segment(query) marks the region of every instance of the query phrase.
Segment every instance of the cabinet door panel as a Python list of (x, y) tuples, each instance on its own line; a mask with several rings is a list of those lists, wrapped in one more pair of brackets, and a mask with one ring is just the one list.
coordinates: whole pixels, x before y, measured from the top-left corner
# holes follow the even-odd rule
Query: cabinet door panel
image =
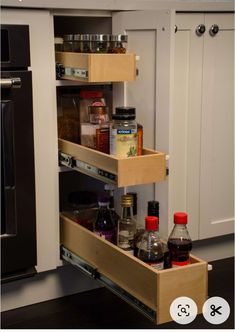
[(197, 26), (204, 23), (204, 14), (176, 14), (176, 21), (177, 31), (175, 35), (174, 81), (173, 110), (171, 119), (170, 142), (170, 159), (173, 166), (170, 170), (170, 187), (169, 194), (170, 216), (176, 211), (186, 211), (189, 216), (189, 223), (188, 227), (191, 236), (194, 240), (198, 239), (199, 223), (199, 195), (200, 157), (200, 137), (201, 115), (202, 80), (203, 42), (203, 36), (197, 36), (195, 32)]
[(219, 32), (212, 38), (209, 33), (205, 33), (204, 56), (203, 68), (204, 72), (203, 79), (202, 119), (201, 136), (201, 163), (200, 194), (200, 239), (225, 234), (233, 232), (234, 212), (233, 208), (234, 200), (234, 111), (234, 14), (206, 14), (206, 25), (209, 29), (214, 24), (219, 25)]

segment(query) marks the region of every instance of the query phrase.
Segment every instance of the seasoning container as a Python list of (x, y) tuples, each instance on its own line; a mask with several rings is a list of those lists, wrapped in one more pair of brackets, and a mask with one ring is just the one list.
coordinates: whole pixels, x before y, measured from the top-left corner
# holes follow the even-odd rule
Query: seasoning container
[(92, 105), (88, 106), (90, 117), (90, 123), (81, 123), (81, 144), (88, 147), (105, 153), (109, 153), (109, 117), (108, 112), (109, 108), (106, 106), (99, 106)]
[(54, 39), (55, 51), (58, 52), (62, 52), (63, 50), (63, 38), (61, 37), (55, 37)]
[(90, 47), (90, 35), (88, 34), (82, 34), (81, 37), (81, 52), (84, 53), (89, 53), (91, 52)]
[(126, 35), (110, 35), (109, 42), (108, 53), (122, 53), (122, 54), (126, 53), (126, 49), (123, 45), (125, 42), (126, 44), (128, 40), (128, 36)]
[(73, 51), (76, 52), (81, 52), (82, 45), (81, 34), (75, 34), (73, 37)]
[(116, 157), (121, 158), (125, 158), (135, 156), (137, 155), (137, 124), (135, 120), (135, 107), (116, 107), (116, 114), (112, 114), (112, 122), (110, 126), (110, 154)]
[(99, 106), (91, 105), (87, 107), (90, 115), (90, 123), (97, 124), (107, 123), (109, 121), (109, 117), (108, 112), (109, 108), (106, 106)]
[(71, 34), (67, 34), (69, 35), (64, 35), (63, 38), (63, 48), (65, 52), (72, 52), (73, 50), (73, 35)]
[(92, 53), (107, 53), (108, 51), (108, 47), (109, 35), (105, 34), (91, 34), (90, 37), (90, 48)]
[(81, 90), (79, 94), (79, 104), (80, 122), (83, 123), (87, 123), (90, 121), (88, 108), (92, 105), (95, 106), (105, 106), (106, 104), (106, 102), (102, 91), (100, 90)]

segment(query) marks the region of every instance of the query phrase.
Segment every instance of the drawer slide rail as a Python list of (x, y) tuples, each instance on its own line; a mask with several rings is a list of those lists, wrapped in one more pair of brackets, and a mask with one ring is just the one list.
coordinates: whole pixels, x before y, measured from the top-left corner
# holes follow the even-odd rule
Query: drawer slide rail
[(61, 258), (66, 261), (79, 268), (82, 272), (98, 281), (107, 288), (125, 301), (143, 314), (149, 319), (156, 322), (156, 311), (155, 311), (144, 304), (136, 298), (126, 291), (120, 287), (111, 280), (100, 273), (99, 272), (96, 267), (92, 266), (63, 246), (61, 246)]
[(60, 151), (59, 152), (59, 164), (60, 166), (64, 166), (80, 172), (89, 176), (91, 176), (106, 183), (117, 184), (117, 177), (116, 175), (109, 172), (101, 169), (89, 164), (82, 161), (77, 160), (73, 157), (67, 154)]

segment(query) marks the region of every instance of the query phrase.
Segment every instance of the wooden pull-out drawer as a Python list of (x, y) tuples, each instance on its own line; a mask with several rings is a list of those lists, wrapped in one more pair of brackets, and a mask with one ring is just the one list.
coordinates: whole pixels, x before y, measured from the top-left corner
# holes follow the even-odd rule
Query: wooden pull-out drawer
[[(115, 183), (119, 187), (151, 183), (164, 181), (166, 176), (166, 162), (164, 153), (148, 149), (143, 149), (143, 155), (124, 159), (116, 158), (110, 155), (85, 147), (65, 140), (59, 139), (58, 143), (59, 147), (59, 151), (63, 153), (60, 159), (61, 165), (68, 166), (72, 166), (74, 170), (77, 170), (88, 175), (99, 179), (105, 182)], [(73, 162), (68, 161), (69, 157), (73, 157)]]
[(161, 324), (172, 320), (169, 311), (170, 305), (175, 298), (182, 296), (186, 296), (192, 298), (196, 303), (198, 307), (198, 312), (201, 313), (203, 304), (207, 298), (207, 263), (191, 255), (191, 264), (187, 266), (159, 271), (155, 270), (136, 258), (126, 253), (119, 248), (79, 225), (61, 214), (61, 244), (70, 251), (96, 269), (99, 274), (107, 278), (136, 299), (149, 309), (149, 312), (154, 312), (153, 318), (156, 324)]
[(131, 53), (125, 54), (102, 54), (84, 53), (62, 52), (56, 52), (56, 60), (57, 64), (61, 64), (64, 68), (64, 72), (62, 76), (63, 79), (74, 80), (84, 82), (120, 82), (131, 81), (135, 80), (136, 76), (136, 63), (135, 54)]

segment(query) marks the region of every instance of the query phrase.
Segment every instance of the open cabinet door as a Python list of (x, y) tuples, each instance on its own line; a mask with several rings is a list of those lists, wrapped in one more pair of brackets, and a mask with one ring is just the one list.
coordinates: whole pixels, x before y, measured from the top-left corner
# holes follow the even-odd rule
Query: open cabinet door
[[(137, 121), (143, 125), (144, 135), (144, 146), (154, 149), (160, 149), (166, 153), (169, 153), (169, 124), (171, 89), (171, 68), (173, 53), (172, 49), (174, 33), (174, 27), (173, 23), (174, 13), (169, 10), (161, 11), (136, 11), (113, 13), (113, 34), (128, 34), (127, 50), (137, 54), (137, 61), (138, 75), (135, 82), (114, 85), (114, 107), (120, 105), (121, 99), (124, 105), (136, 107), (136, 115)], [(168, 199), (167, 194), (167, 181), (157, 186), (152, 185), (142, 186), (139, 188), (131, 188), (131, 191), (137, 191), (140, 197), (138, 207), (139, 220), (143, 221), (147, 210), (147, 201), (155, 199), (160, 201), (160, 231), (162, 236), (167, 236), (168, 229), (167, 224), (168, 217), (167, 213), (168, 209), (167, 203)]]

